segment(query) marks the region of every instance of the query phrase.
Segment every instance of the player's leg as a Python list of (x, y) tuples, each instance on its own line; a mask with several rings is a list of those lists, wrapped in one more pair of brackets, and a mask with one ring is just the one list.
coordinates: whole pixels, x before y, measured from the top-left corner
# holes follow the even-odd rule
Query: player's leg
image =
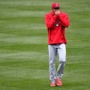
[(61, 44), (58, 46), (58, 50), (59, 60), (59, 64), (57, 72), (57, 76), (60, 78), (63, 76), (64, 70), (66, 59), (66, 44)]
[(55, 62), (56, 50), (54, 46), (55, 45), (48, 45), (49, 58), (49, 66), (50, 78), (51, 82), (55, 82), (56, 74)]

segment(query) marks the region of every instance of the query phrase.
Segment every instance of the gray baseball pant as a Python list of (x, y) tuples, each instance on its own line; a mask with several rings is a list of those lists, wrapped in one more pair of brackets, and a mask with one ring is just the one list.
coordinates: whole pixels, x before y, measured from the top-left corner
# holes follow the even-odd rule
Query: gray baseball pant
[[(51, 81), (55, 81), (56, 77), (61, 78), (63, 76), (64, 68), (66, 60), (66, 44), (63, 43), (63, 44), (49, 45), (48, 45), (49, 59), (49, 67), (50, 79)], [(59, 59), (59, 63), (58, 68), (56, 73), (56, 70), (55, 64), (56, 58), (56, 56), (58, 52)]]

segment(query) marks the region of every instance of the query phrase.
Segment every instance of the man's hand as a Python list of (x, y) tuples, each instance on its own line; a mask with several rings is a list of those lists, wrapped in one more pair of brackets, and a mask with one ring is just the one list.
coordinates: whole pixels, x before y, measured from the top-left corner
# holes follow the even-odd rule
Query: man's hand
[(59, 15), (60, 14), (60, 10), (55, 10), (54, 13), (55, 11), (55, 15)]

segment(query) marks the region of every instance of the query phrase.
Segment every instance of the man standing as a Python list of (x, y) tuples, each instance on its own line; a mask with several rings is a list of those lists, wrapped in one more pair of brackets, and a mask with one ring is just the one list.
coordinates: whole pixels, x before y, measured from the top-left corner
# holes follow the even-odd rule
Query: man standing
[[(47, 27), (48, 33), (48, 44), (49, 60), (49, 66), (50, 78), (51, 82), (50, 86), (57, 86), (55, 85), (59, 86), (63, 86), (62, 85), (61, 77), (63, 76), (64, 68), (66, 60), (66, 45), (67, 41), (66, 43), (65, 32), (65, 28), (67, 28), (70, 24), (69, 18), (68, 15), (60, 10), (60, 4), (58, 2), (54, 2), (56, 3), (53, 3), (51, 7), (52, 7), (52, 11), (49, 13), (45, 15), (45, 22)], [(58, 53), (59, 59), (59, 65), (56, 73), (55, 61), (57, 53)]]

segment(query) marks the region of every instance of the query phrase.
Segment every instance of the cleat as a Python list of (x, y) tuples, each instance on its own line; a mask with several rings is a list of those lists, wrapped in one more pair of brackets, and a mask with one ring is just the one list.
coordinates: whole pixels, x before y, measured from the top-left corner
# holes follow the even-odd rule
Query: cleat
[(55, 82), (51, 82), (51, 85), (49, 86), (55, 87), (56, 85), (56, 83)]
[(58, 86), (62, 86), (62, 82), (61, 79), (57, 78), (56, 79), (56, 85)]

